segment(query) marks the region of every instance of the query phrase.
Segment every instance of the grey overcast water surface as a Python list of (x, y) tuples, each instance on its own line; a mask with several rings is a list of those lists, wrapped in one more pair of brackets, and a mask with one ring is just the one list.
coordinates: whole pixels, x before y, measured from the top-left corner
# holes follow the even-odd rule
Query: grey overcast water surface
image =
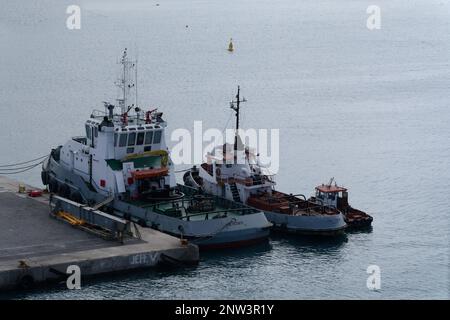
[[(83, 125), (93, 108), (102, 109), (101, 101), (116, 99), (117, 61), (124, 46), (139, 57), (139, 99), (144, 107), (160, 106), (169, 125), (167, 134), (177, 128), (192, 129), (194, 120), (204, 120), (203, 127), (223, 128), (230, 116), (229, 103), (239, 83), (248, 102), (242, 108), (242, 126), (248, 128), (280, 128), (280, 168), (277, 177), (279, 190), (310, 195), (314, 186), (331, 178), (350, 188), (350, 203), (374, 216), (373, 232), (348, 234), (347, 241), (319, 241), (295, 237), (272, 237), (270, 244), (245, 249), (203, 254), (199, 267), (179, 270), (142, 272), (138, 274), (109, 277), (84, 283), (82, 290), (69, 291), (62, 286), (5, 297), (36, 299), (79, 298), (105, 299), (216, 298), (244, 299), (261, 298), (365, 298), (449, 298), (450, 132), (450, 3), (443, 0), (404, 1), (306, 0), (198, 1), (176, 0), (140, 1), (10, 1), (0, 0), (0, 164), (24, 161), (42, 155), (71, 137), (83, 133)], [(66, 6), (76, 3), (81, 6), (81, 30), (66, 29)], [(366, 288), (366, 268), (373, 263), (381, 267), (381, 290), (371, 291)], [(381, 30), (366, 29), (367, 6), (377, 4), (381, 9)], [(40, 172), (38, 168), (17, 178), (40, 187)], [(231, 54), (226, 50), (230, 37), (234, 40), (235, 52)]]

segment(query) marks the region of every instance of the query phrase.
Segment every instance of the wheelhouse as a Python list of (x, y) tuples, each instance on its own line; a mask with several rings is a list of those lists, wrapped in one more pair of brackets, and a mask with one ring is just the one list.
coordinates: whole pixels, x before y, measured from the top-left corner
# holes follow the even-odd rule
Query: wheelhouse
[(331, 206), (336, 208), (340, 208), (348, 204), (348, 194), (347, 189), (336, 185), (327, 185), (323, 184), (315, 188), (316, 192), (315, 196), (317, 200), (320, 200), (324, 205)]
[(146, 125), (144, 126), (129, 126), (121, 128), (116, 128), (114, 134), (114, 144), (116, 156), (119, 155), (125, 156), (131, 154), (141, 153), (156, 150), (160, 150), (161, 148), (163, 136), (163, 128), (158, 125)]

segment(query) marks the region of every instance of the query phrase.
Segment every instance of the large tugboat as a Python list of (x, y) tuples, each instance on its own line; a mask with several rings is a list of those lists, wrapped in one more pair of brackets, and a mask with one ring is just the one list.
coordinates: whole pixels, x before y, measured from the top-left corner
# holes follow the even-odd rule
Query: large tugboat
[(369, 228), (373, 220), (373, 217), (362, 211), (354, 208), (348, 203), (348, 193), (347, 189), (341, 186), (338, 186), (336, 182), (333, 184), (334, 178), (331, 178), (328, 184), (324, 184), (320, 185), (315, 188), (315, 196), (311, 197), (310, 201), (332, 207), (336, 208), (344, 214), (345, 221), (349, 229), (358, 229)]
[[(134, 71), (136, 76), (136, 62), (128, 59), (126, 48), (120, 62), (123, 68), (121, 78), (116, 84), (120, 88), (121, 96), (117, 101), (118, 106), (105, 102), (105, 111), (95, 110), (85, 124), (86, 136), (75, 137), (53, 150), (43, 165), (42, 178), (44, 185), (48, 185), (50, 191), (77, 202), (87, 204), (97, 209), (102, 208), (111, 213), (176, 236), (191, 240), (202, 248), (216, 248), (237, 246), (254, 243), (267, 239), (272, 225), (267, 220), (263, 212), (217, 196), (205, 195), (192, 188), (177, 184), (173, 167), (166, 145), (164, 132), (167, 124), (158, 110), (144, 111), (138, 107), (136, 84), (131, 79)], [(136, 95), (133, 104), (129, 98), (134, 89)], [(116, 108), (120, 109), (120, 114), (115, 113)]]
[(215, 148), (212, 152), (207, 154), (207, 163), (202, 163), (199, 168), (195, 166), (184, 174), (183, 179), (186, 185), (199, 189), (208, 194), (224, 197), (237, 203), (243, 203), (259, 210), (264, 211), (268, 220), (274, 224), (274, 228), (287, 232), (314, 235), (338, 235), (343, 233), (346, 227), (343, 214), (334, 207), (324, 205), (315, 201), (307, 200), (305, 196), (301, 194), (294, 195), (276, 191), (273, 175), (260, 165), (256, 155), (248, 148), (244, 146), (238, 133), (239, 127), (239, 119), (240, 103), (246, 100), (240, 100), (240, 90), (238, 86), (236, 100), (231, 102), (231, 107), (236, 113), (236, 129), (234, 145), (226, 144)]

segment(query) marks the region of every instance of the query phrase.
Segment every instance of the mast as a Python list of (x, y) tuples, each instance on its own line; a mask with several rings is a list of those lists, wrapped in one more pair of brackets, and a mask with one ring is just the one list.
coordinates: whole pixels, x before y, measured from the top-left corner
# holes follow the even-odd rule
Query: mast
[[(239, 128), (239, 122), (240, 108), (240, 104), (241, 102), (245, 102), (247, 101), (244, 97), (241, 101), (240, 98), (240, 87), (238, 84), (238, 90), (236, 96), (236, 100), (230, 102), (230, 108), (234, 110), (236, 114), (236, 126), (235, 133), (234, 150), (237, 151), (238, 132)], [(235, 153), (235, 158), (236, 156), (236, 151)]]
[[(122, 121), (126, 124), (127, 122), (128, 113), (133, 107), (137, 107), (137, 66), (136, 68), (137, 61), (128, 60), (127, 49), (126, 47), (121, 58), (120, 63), (122, 65), (121, 78), (116, 81), (116, 86), (120, 89), (121, 93), (121, 97), (117, 99), (119, 107), (121, 108)], [(132, 100), (129, 101), (129, 98), (133, 90), (135, 95), (135, 102), (131, 103)], [(132, 76), (133, 70), (135, 74), (133, 80)]]
[(138, 70), (137, 63), (138, 61), (136, 56), (136, 59), (134, 63), (135, 69), (135, 106), (138, 107)]

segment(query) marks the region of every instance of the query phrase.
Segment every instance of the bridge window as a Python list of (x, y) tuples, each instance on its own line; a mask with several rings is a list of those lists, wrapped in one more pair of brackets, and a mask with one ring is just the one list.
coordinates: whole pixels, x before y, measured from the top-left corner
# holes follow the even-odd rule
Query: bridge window
[(153, 143), (155, 144), (159, 144), (161, 140), (162, 131), (160, 129), (159, 131), (155, 131)]
[(114, 146), (117, 146), (118, 135), (116, 132), (114, 135)]
[(147, 131), (146, 133), (145, 140), (145, 144), (147, 145), (152, 144), (153, 132), (154, 131)]
[(94, 136), (97, 137), (98, 137), (98, 127), (96, 126), (94, 126)]
[(134, 146), (136, 141), (136, 132), (131, 132), (130, 134), (129, 132), (128, 141), (128, 146)]
[(144, 141), (145, 132), (139, 132), (137, 136), (136, 146), (137, 145), (141, 145), (145, 142)]
[(119, 147), (125, 147), (127, 143), (127, 134), (125, 133), (123, 134), (121, 134), (120, 137), (119, 143)]

